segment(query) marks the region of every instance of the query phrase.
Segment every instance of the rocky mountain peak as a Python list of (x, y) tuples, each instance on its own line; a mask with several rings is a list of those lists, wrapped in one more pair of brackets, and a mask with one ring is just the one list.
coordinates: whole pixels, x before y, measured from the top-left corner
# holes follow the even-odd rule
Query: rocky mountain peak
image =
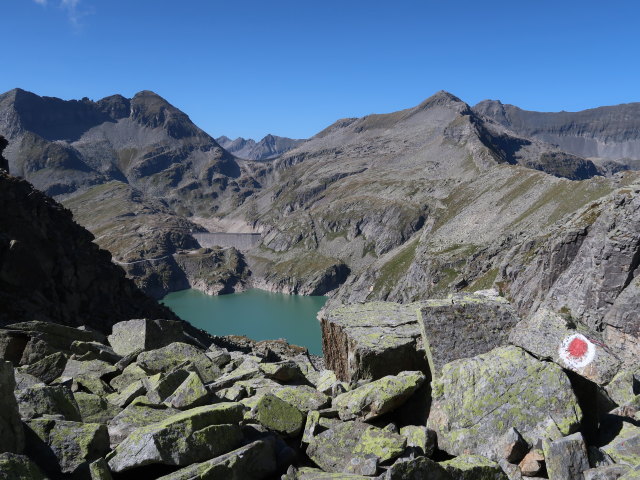
[(452, 94), (444, 90), (440, 90), (425, 100), (414, 109), (419, 110), (423, 110), (435, 107), (435, 106), (456, 107), (462, 106), (468, 108), (468, 105), (459, 98)]

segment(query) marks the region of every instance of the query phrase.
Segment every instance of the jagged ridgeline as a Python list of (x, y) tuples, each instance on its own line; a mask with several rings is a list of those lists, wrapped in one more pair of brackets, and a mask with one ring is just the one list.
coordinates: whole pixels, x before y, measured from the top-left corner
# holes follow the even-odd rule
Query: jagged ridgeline
[[(13, 90), (2, 97), (3, 132), (10, 132), (8, 167), (68, 204), (139, 282), (159, 292), (176, 285), (202, 282), (202, 289), (254, 283), (291, 292), (333, 293), (330, 305), (320, 314), (324, 358), (309, 356), (305, 349), (277, 341), (256, 342), (243, 337), (214, 337), (193, 328), (144, 295), (62, 206), (24, 180), (0, 172), (0, 443), (0, 477), (15, 479), (263, 479), (510, 480), (528, 477), (556, 480), (635, 479), (640, 473), (640, 189), (637, 173), (603, 171), (599, 164), (531, 138), (521, 137), (443, 91), (408, 111), (343, 120), (273, 160), (254, 162), (232, 156), (189, 122), (187, 117), (150, 92), (95, 101), (65, 102)], [(199, 249), (194, 235), (208, 224), (260, 229), (262, 242), (251, 250)], [(122, 164), (112, 163), (120, 146), (136, 143), (150, 149)], [(21, 145), (30, 137), (41, 143), (27, 156)], [(139, 166), (157, 165), (142, 175)]]
[[(6, 153), (12, 173), (23, 177), (67, 206), (144, 292), (156, 297), (191, 286), (211, 293), (239, 291), (251, 286), (292, 293), (327, 294), (343, 301), (390, 300), (407, 302), (461, 290), (470, 291), (501, 285), (507, 291), (513, 282), (509, 252), (555, 238), (558, 226), (581, 216), (580, 211), (636, 179), (637, 173), (628, 170), (637, 159), (637, 133), (628, 119), (636, 104), (570, 114), (519, 115), (513, 107), (484, 102), (472, 108), (451, 94), (441, 91), (414, 108), (387, 114), (340, 120), (305, 142), (267, 135), (261, 142), (218, 137), (223, 146), (192, 123), (189, 117), (152, 92), (142, 91), (129, 100), (117, 95), (100, 100), (63, 101), (15, 89), (0, 96), (0, 132), (11, 141)], [(261, 232), (261, 243), (250, 249), (212, 249), (189, 255), (200, 247), (193, 234), (208, 231)], [(568, 128), (580, 119), (579, 128)]]

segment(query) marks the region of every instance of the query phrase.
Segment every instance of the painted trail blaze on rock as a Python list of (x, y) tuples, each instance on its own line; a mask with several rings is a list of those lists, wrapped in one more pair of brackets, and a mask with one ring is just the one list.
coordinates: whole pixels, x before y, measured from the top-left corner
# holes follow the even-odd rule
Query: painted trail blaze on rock
[(568, 367), (576, 368), (583, 368), (593, 361), (596, 351), (596, 346), (584, 336), (580, 334), (574, 334), (565, 337), (561, 343), (559, 350), (559, 355), (560, 357)]

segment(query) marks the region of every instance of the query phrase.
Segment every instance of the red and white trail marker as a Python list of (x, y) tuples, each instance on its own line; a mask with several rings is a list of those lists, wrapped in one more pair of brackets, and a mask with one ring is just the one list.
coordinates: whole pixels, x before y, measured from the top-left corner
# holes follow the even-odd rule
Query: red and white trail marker
[(588, 339), (584, 336), (578, 333), (567, 336), (562, 342), (559, 349), (559, 355), (567, 367), (575, 369), (584, 368), (593, 361), (596, 351), (596, 346)]

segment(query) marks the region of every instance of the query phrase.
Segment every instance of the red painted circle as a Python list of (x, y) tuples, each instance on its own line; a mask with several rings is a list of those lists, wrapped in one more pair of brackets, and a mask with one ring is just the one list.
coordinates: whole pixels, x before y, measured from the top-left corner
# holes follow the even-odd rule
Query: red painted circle
[(579, 358), (583, 356), (587, 353), (588, 349), (587, 343), (583, 340), (579, 338), (574, 338), (570, 343), (567, 348), (569, 355), (574, 358)]

